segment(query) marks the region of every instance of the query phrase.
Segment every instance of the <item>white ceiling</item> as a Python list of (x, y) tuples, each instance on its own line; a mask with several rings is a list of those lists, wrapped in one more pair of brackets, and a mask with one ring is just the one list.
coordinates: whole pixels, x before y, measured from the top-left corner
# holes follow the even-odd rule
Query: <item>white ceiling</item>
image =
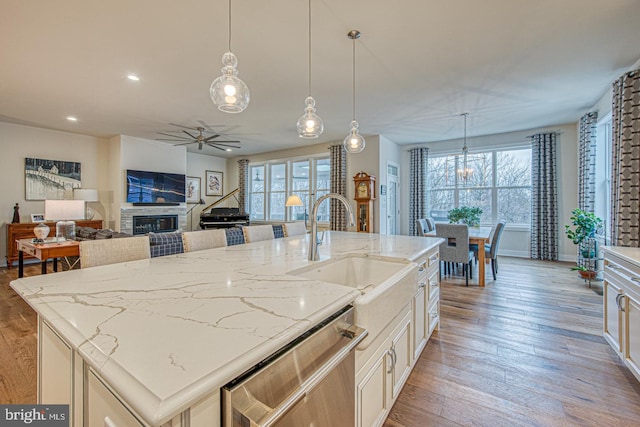
[[(151, 139), (159, 137), (156, 132), (175, 129), (169, 123), (195, 127), (203, 122), (242, 140), (242, 151), (222, 155), (250, 154), (345, 138), (351, 118), (352, 43), (346, 32), (357, 28), (363, 35), (356, 45), (357, 77), (357, 117), (363, 134), (380, 134), (401, 145), (460, 138), (464, 129), (460, 113), (469, 112), (468, 137), (576, 122), (605, 92), (612, 82), (640, 58), (640, 0), (313, 0), (312, 92), (326, 129), (319, 140), (298, 139), (294, 124), (302, 113), (307, 92), (307, 0), (233, 1), (232, 51), (238, 56), (240, 76), (251, 89), (251, 101), (246, 111), (235, 115), (219, 112), (209, 98), (209, 85), (219, 74), (221, 55), (228, 49), (227, 0), (1, 0), (0, 5), (0, 120), (102, 137), (122, 134)], [(128, 73), (139, 74), (141, 82), (128, 81)], [(220, 155), (220, 151), (205, 147), (202, 153)], [(77, 124), (64, 120), (67, 115), (78, 116)]]

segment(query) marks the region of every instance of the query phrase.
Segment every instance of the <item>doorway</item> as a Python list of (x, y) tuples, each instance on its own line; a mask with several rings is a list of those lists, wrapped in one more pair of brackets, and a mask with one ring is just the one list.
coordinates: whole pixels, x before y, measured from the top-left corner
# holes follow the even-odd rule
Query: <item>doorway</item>
[(399, 211), (398, 193), (399, 185), (399, 165), (392, 162), (387, 162), (387, 213), (386, 211), (387, 219), (387, 234), (394, 235), (398, 234), (399, 226), (398, 227)]

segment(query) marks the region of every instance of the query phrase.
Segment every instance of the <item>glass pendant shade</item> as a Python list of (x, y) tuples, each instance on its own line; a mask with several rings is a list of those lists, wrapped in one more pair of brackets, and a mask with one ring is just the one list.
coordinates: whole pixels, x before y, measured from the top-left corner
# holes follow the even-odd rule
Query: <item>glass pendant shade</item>
[(217, 105), (219, 110), (228, 113), (239, 113), (245, 110), (249, 104), (250, 94), (248, 87), (238, 76), (237, 63), (237, 57), (230, 51), (224, 54), (222, 58), (222, 62), (224, 66), (222, 69), (222, 75), (214, 80), (210, 88), (210, 95), (213, 102)]
[(297, 129), (299, 137), (310, 139), (318, 138), (323, 131), (324, 127), (322, 119), (316, 114), (315, 101), (313, 97), (310, 96), (305, 99), (306, 108), (305, 106), (305, 113), (297, 120)]
[(357, 121), (353, 120), (351, 123), (351, 130), (349, 134), (343, 141), (343, 145), (347, 153), (359, 153), (363, 151), (365, 147), (365, 139), (359, 133), (359, 125)]

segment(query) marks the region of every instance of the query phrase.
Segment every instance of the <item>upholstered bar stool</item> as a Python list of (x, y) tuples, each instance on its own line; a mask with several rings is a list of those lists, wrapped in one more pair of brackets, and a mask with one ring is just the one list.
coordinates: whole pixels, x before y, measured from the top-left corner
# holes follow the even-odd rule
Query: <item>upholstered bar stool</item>
[(106, 239), (81, 241), (79, 247), (81, 268), (87, 268), (96, 266), (105, 265), (150, 258), (150, 245), (148, 236), (139, 236), (135, 237), (130, 237)]
[(287, 237), (298, 235), (302, 235), (307, 233), (307, 228), (303, 222), (293, 222), (289, 223), (283, 223), (284, 232), (284, 236)]
[(189, 252), (227, 246), (226, 234), (224, 229), (212, 229), (210, 230), (194, 231), (182, 233), (184, 248), (184, 252)]
[(273, 225), (268, 224), (266, 225), (246, 226), (242, 228), (244, 236), (245, 242), (248, 243), (274, 239)]

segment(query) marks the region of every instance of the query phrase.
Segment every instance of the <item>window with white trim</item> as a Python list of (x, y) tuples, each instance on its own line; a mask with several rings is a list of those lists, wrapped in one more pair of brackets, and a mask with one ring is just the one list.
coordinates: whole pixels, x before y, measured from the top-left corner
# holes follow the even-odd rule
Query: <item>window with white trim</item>
[(455, 207), (469, 206), (482, 208), (481, 223), (489, 225), (504, 219), (511, 225), (529, 226), (531, 205), (531, 148), (516, 148), (507, 150), (497, 150), (468, 154), (467, 159), (467, 174), (462, 173), (464, 166), (463, 155), (429, 156), (428, 163), (428, 210), (436, 220), (446, 221), (447, 211)]
[[(324, 157), (301, 158), (281, 160), (259, 164), (250, 165), (249, 213), (251, 221), (305, 221), (305, 210), (308, 218), (313, 204), (318, 198), (330, 192), (330, 157)], [(318, 222), (325, 223), (329, 221), (329, 203), (323, 203), (318, 212)], [(286, 199), (293, 194), (298, 195), (303, 202), (303, 206), (285, 207)]]

